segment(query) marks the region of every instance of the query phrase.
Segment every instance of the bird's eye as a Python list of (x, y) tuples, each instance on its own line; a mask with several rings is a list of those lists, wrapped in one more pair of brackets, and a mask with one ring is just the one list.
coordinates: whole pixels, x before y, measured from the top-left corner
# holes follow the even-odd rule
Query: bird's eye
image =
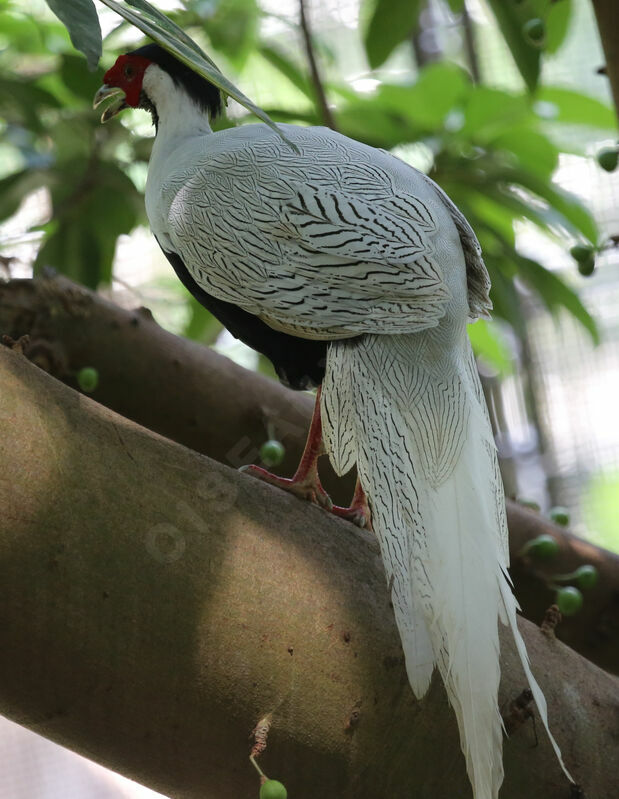
[(124, 75), (127, 79), (131, 79), (133, 78), (135, 74), (135, 70), (134, 66), (130, 63), (127, 63), (124, 67), (123, 71)]

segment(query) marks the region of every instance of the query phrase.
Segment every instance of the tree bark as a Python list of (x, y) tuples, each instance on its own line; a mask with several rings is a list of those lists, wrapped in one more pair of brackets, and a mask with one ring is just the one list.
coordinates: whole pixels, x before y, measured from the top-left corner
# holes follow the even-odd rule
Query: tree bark
[[(370, 534), (140, 427), (51, 378), (15, 351), (0, 347), (0, 563), (0, 711), (25, 726), (171, 796), (206, 799), (256, 797), (259, 783), (248, 761), (250, 733), (259, 719), (270, 713), (272, 725), (261, 764), (269, 775), (281, 779), (295, 799), (330, 799), (426, 796), (470, 796), (454, 718), (439, 680), (435, 679), (426, 700), (415, 702), (409, 688), (377, 546)], [(532, 661), (548, 700), (549, 714), (568, 767), (590, 797), (611, 797), (617, 785), (611, 764), (616, 751), (618, 681), (526, 622), (521, 623)], [(539, 746), (528, 722), (505, 743), (506, 779), (501, 799), (531, 796), (566, 799), (570, 791), (539, 723)], [(508, 636), (503, 636), (501, 704), (516, 698), (526, 685)]]
[[(93, 398), (117, 412), (165, 436), (234, 468), (258, 460), (259, 447), (269, 436), (268, 427), (286, 446), (286, 458), (276, 471), (290, 476), (296, 468), (309, 424), (313, 401), (308, 395), (287, 390), (275, 382), (241, 368), (207, 348), (169, 334), (157, 325), (146, 309), (124, 310), (62, 277), (52, 279), (16, 280), (0, 285), (0, 332), (15, 338), (28, 334), (31, 340), (24, 350), (30, 359), (74, 387), (76, 372), (83, 366), (96, 366), (101, 378)], [(508, 502), (512, 572), (517, 595), (526, 617), (539, 623), (554, 596), (547, 584), (553, 573), (568, 573), (584, 562), (594, 563), (601, 575), (597, 586), (586, 593), (583, 611), (559, 625), (557, 636), (598, 665), (615, 673), (619, 672), (619, 557), (582, 541), (542, 517), (514, 503)], [(560, 543), (559, 557), (540, 563), (518, 556), (527, 541), (542, 533), (552, 533)], [(354, 475), (337, 479), (324, 457), (320, 466), (324, 484), (336, 502), (348, 503), (354, 489)]]
[(606, 59), (606, 70), (611, 86), (616, 111), (619, 116), (619, 6), (616, 0), (592, 0), (596, 16), (601, 39)]

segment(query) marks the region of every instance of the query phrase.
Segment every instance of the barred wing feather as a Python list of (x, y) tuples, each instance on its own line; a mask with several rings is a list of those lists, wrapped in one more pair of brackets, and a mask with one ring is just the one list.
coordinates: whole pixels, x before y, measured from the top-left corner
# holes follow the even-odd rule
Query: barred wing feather
[[(216, 159), (208, 159), (179, 185), (169, 208), (167, 234), (195, 280), (209, 293), (259, 315), (271, 326), (310, 338), (346, 338), (363, 332), (402, 333), (436, 326), (443, 315), (451, 294), (435, 253), (437, 222), (430, 203), (396, 190), (393, 184), (377, 198), (355, 196), (349, 185), (357, 167), (349, 156), (344, 164), (340, 155), (339, 171), (333, 151), (328, 183), (302, 181), (300, 165), (284, 160), (277, 172), (256, 143), (253, 158), (247, 159), (247, 148), (242, 154), (243, 171), (238, 169), (238, 152), (217, 154)], [(383, 172), (383, 183), (390, 184), (390, 176)], [(361, 164), (361, 177), (367, 164)]]

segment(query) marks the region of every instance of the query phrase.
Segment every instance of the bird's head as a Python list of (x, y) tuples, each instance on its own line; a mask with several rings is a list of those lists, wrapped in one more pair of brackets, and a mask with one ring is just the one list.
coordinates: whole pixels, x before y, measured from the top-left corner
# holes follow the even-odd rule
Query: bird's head
[(119, 56), (114, 65), (104, 74), (104, 83), (96, 93), (93, 103), (94, 108), (111, 96), (120, 95), (118, 99), (107, 107), (101, 117), (102, 122), (106, 122), (125, 108), (142, 108), (152, 113), (156, 125), (158, 118), (157, 104), (161, 102), (166, 92), (177, 90), (183, 91), (202, 110), (212, 119), (222, 110), (222, 100), (220, 90), (158, 45), (150, 44), (133, 51)]

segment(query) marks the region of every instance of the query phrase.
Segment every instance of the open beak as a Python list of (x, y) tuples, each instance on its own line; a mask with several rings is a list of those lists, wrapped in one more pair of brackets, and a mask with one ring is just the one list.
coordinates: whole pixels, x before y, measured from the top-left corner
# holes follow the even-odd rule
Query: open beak
[(105, 123), (124, 109), (129, 107), (125, 101), (124, 94), (122, 89), (104, 84), (97, 91), (93, 100), (93, 108), (97, 108), (102, 102), (111, 97), (121, 94), (124, 96), (118, 98), (105, 109), (101, 117), (101, 122)]

